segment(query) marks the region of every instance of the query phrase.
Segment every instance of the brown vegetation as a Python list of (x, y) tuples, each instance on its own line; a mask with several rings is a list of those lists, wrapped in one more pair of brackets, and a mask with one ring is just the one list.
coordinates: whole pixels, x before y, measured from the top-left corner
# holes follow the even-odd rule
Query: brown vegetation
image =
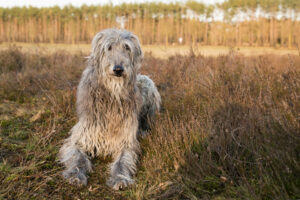
[(192, 53), (188, 56), (175, 56), (163, 61), (146, 55), (143, 67), (143, 73), (148, 74), (156, 83), (162, 96), (164, 109), (153, 126), (150, 134), (142, 140), (142, 152), (139, 170), (135, 178), (136, 184), (130, 189), (119, 192), (112, 191), (105, 185), (107, 158), (95, 159), (94, 172), (87, 186), (79, 189), (69, 185), (59, 176), (63, 168), (56, 162), (57, 153), (63, 139), (67, 137), (68, 132), (75, 122), (75, 99), (76, 87), (85, 64), (84, 54), (71, 54), (61, 51), (50, 54), (21, 52), (17, 47), (0, 51), (0, 110), (1, 114), (0, 151), (0, 198), (7, 199), (106, 199), (255, 199), (300, 199), (299, 180), (300, 124), (299, 120), (300, 100), (300, 56), (278, 56), (270, 55), (245, 57), (233, 51), (226, 56), (210, 57), (197, 56)]

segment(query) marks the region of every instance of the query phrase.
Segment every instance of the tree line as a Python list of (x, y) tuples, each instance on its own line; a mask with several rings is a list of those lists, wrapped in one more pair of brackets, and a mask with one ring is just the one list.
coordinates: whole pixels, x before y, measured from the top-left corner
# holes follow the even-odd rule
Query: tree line
[[(193, 1), (187, 1), (184, 3), (126, 3), (115, 6), (111, 4), (98, 6), (88, 6), (84, 5), (80, 7), (68, 6), (61, 8), (57, 6), (47, 8), (25, 7), (0, 8), (0, 42), (34, 42), (67, 43), (86, 43), (90, 42), (93, 36), (100, 30), (111, 27), (119, 27), (129, 29), (139, 36), (143, 44), (165, 44), (165, 45), (176, 44), (231, 45), (236, 46), (275, 46), (294, 47), (300, 44), (300, 0), (227, 0), (222, 3), (213, 5), (208, 5)], [(220, 20), (216, 17), (221, 14)]]

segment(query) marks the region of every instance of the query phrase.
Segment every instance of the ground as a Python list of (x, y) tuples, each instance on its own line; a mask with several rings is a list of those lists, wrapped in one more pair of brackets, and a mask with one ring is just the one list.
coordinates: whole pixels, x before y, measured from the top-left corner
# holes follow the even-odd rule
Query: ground
[(161, 59), (152, 54), (146, 53), (141, 72), (150, 76), (156, 84), (162, 97), (163, 108), (152, 127), (149, 135), (141, 139), (142, 152), (134, 186), (123, 191), (114, 191), (106, 186), (107, 166), (112, 158), (96, 158), (92, 161), (94, 170), (91, 174), (87, 186), (79, 188), (70, 185), (61, 177), (62, 167), (57, 161), (57, 154), (63, 139), (68, 137), (69, 130), (76, 123), (75, 106), (76, 87), (86, 63), (87, 49), (77, 48), (83, 52), (58, 49), (59, 45), (50, 50), (46, 47), (42, 49), (24, 45), (22, 49), (15, 47), (0, 50), (0, 199), (216, 199), (300, 199), (299, 173), (300, 129), (299, 115), (300, 105), (300, 56), (296, 53), (292, 54), (244, 55), (234, 48), (224, 55), (204, 56), (191, 51), (186, 55), (176, 55), (168, 54), (168, 58)]

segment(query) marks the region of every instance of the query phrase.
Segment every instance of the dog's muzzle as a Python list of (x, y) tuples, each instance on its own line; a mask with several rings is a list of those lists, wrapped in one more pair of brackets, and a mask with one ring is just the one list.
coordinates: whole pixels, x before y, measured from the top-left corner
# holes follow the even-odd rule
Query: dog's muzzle
[(124, 70), (123, 66), (119, 65), (115, 65), (113, 68), (114, 75), (119, 77), (122, 76), (122, 75), (124, 71)]

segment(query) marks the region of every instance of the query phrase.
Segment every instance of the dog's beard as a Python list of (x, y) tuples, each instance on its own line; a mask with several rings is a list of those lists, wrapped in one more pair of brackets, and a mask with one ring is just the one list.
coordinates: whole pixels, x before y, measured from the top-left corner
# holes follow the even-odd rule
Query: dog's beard
[(104, 77), (102, 80), (106, 88), (110, 91), (111, 95), (115, 97), (118, 101), (122, 97), (128, 96), (129, 92), (128, 76), (126, 77), (122, 76), (120, 77), (109, 75)]
[(113, 77), (112, 79), (111, 77), (108, 84), (111, 90), (111, 92), (117, 95), (120, 95), (125, 88), (125, 79), (122, 77)]

